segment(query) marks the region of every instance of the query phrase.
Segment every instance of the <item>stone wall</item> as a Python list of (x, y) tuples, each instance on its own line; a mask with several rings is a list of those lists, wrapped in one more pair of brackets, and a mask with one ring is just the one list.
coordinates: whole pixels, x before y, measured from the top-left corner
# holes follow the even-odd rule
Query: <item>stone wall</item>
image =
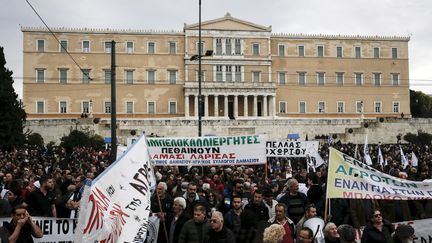
[[(333, 141), (341, 140), (342, 142), (363, 143), (365, 134), (369, 134), (368, 139), (370, 144), (379, 143), (396, 143), (398, 134), (404, 135), (409, 132), (416, 133), (420, 130), (425, 132), (432, 133), (432, 119), (428, 119), (408, 118), (404, 119), (396, 118), (378, 118), (373, 120), (363, 119), (286, 119), (264, 120), (230, 120), (208, 121), (204, 120), (202, 123), (202, 135), (228, 135), (251, 134), (263, 134), (272, 139), (283, 139), (287, 137), (287, 134), (296, 133), (300, 134), (300, 139), (304, 140), (307, 134), (309, 139), (313, 139), (317, 136), (321, 136), (323, 140), (326, 140), (328, 133), (335, 137)], [(168, 137), (182, 137), (197, 136), (198, 132), (197, 119), (179, 119), (177, 120), (149, 119), (147, 120), (117, 120), (117, 135), (120, 143), (126, 144), (127, 138), (133, 137), (130, 134), (132, 130), (136, 131), (137, 136), (144, 131), (148, 135), (152, 134)], [(98, 134), (104, 137), (110, 137), (110, 120), (101, 119), (96, 125), (91, 117), (81, 119), (59, 119), (31, 120), (26, 122), (26, 127), (33, 131), (42, 135), (46, 143), (52, 141), (59, 143), (61, 137), (68, 134), (72, 129), (76, 129), (93, 134)]]

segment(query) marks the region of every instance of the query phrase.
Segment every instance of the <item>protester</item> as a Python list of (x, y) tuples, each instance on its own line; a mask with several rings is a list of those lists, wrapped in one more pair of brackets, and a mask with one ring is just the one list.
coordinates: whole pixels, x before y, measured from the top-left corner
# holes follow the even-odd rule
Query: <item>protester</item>
[(283, 203), (288, 206), (287, 207), (287, 213), (290, 217), (290, 218), (296, 225), (299, 221), (303, 216), (305, 212), (305, 208), (308, 203), (306, 195), (300, 192), (299, 191), (299, 184), (296, 179), (289, 179), (287, 182), (288, 190), (283, 197), (278, 200), (278, 202)]
[(173, 214), (169, 214), (166, 221), (166, 225), (167, 229), (168, 233), (169, 243), (178, 243), (179, 241), (179, 236), (182, 229), (186, 222), (190, 219), (190, 215), (185, 214), (186, 203), (185, 199), (182, 197), (176, 197), (173, 202)]
[(39, 226), (33, 222), (31, 215), (27, 211), (24, 206), (15, 206), (12, 211), (12, 218), (11, 222), (4, 225), (7, 230), (9, 234), (8, 239), (10, 243), (33, 243), (33, 237), (37, 238), (41, 238), (43, 235), (43, 233)]
[(232, 209), (227, 212), (224, 217), (224, 225), (231, 230), (234, 233), (237, 237), (241, 229), (241, 214), (243, 210), (242, 209), (242, 200), (240, 196), (236, 194), (233, 198), (232, 203)]
[(340, 242), (343, 243), (354, 243), (357, 241), (355, 240), (356, 234), (355, 230), (351, 225), (345, 224), (341, 225), (337, 228), (337, 231), (340, 237)]
[(180, 234), (178, 243), (203, 243), (208, 230), (209, 230), (210, 226), (209, 222), (206, 218), (206, 208), (202, 205), (199, 204), (194, 207), (193, 213), (193, 219), (188, 220), (183, 227)]
[(306, 227), (303, 227), (299, 230), (298, 231), (296, 243), (312, 243), (313, 241), (313, 232), (310, 228)]
[(285, 233), (282, 241), (280, 242), (287, 243), (294, 243), (295, 237), (295, 225), (293, 221), (285, 215), (287, 211), (287, 207), (284, 203), (280, 203), (276, 205), (276, 215), (275, 217), (270, 219), (269, 222), (272, 224), (278, 224), (283, 226)]
[(261, 190), (256, 190), (253, 195), (253, 199), (251, 203), (247, 204), (244, 208), (245, 211), (250, 211), (254, 213), (259, 221), (267, 221), (269, 218), (269, 214), (267, 206), (264, 204), (263, 199), (263, 194)]
[(317, 214), (317, 210), (315, 204), (308, 204), (306, 207), (306, 211), (304, 215), (299, 221), (296, 225), (297, 233), (298, 235), (299, 229), (300, 231), (303, 227), (304, 222), (309, 219), (316, 216)]
[(412, 243), (414, 239), (414, 235), (415, 231), (414, 229), (411, 225), (407, 225), (403, 224), (405, 225), (399, 225), (396, 229), (390, 240), (389, 239), (388, 243)]
[(369, 217), (370, 223), (364, 230), (362, 235), (361, 242), (364, 243), (370, 242), (383, 243), (387, 242), (391, 238), (391, 234), (394, 232), (394, 228), (392, 224), (385, 220), (384, 220), (382, 215), (380, 211), (379, 210), (375, 210)]
[(339, 243), (340, 241), (340, 236), (337, 230), (337, 226), (334, 223), (330, 222), (329, 223), (328, 222), (324, 228), (324, 231), (325, 243)]
[(263, 242), (266, 243), (279, 243), (283, 242), (284, 236), (286, 234), (283, 226), (277, 224), (273, 224), (264, 230)]
[(214, 211), (212, 214), (210, 222), (211, 224), (211, 228), (207, 233), (207, 234), (206, 238), (204, 242), (209, 243), (235, 243), (235, 237), (232, 231), (225, 226), (224, 223), (223, 215), (222, 213), (218, 211)]
[(40, 188), (36, 189), (28, 195), (25, 202), (28, 206), (28, 210), (31, 215), (36, 216), (53, 217), (57, 217), (56, 210), (54, 202), (55, 202), (55, 196), (53, 192), (54, 184), (52, 177), (48, 175), (44, 175), (39, 179), (40, 184)]

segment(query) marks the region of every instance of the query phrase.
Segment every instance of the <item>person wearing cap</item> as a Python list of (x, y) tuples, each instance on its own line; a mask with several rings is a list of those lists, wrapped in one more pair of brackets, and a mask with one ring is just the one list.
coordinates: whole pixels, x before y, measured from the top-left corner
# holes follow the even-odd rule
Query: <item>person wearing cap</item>
[(190, 215), (187, 215), (185, 212), (186, 204), (186, 200), (182, 197), (176, 197), (175, 199), (174, 197), (173, 205), (172, 209), (173, 213), (168, 215), (166, 221), (166, 225), (168, 233), (169, 243), (178, 243), (180, 233), (185, 223), (190, 219)]
[(390, 240), (386, 243), (409, 243), (413, 242), (415, 230), (414, 229), (411, 225), (401, 225), (396, 228), (396, 229)]

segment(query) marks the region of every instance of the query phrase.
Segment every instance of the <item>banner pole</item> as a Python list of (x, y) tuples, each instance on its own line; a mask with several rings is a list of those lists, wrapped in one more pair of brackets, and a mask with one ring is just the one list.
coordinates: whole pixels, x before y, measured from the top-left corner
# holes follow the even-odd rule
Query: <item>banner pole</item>
[[(164, 214), (164, 218), (162, 222), (163, 224), (164, 234), (167, 242), (169, 242), (169, 240), (167, 231), (165, 221), (165, 216)], [(160, 198), (158, 194), (157, 193), (156, 191), (156, 198), (157, 196), (160, 212), (160, 213), (164, 213), (163, 209), (162, 208)]]
[(325, 223), (329, 222), (326, 220), (329, 220), (329, 210), (330, 212), (329, 208), (330, 200), (329, 198), (326, 198), (325, 205), (324, 220)]

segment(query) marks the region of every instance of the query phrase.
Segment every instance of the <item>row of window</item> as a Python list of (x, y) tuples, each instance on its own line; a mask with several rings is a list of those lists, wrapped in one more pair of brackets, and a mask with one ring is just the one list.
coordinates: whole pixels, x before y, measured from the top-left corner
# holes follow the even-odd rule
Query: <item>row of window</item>
[[(90, 40), (82, 40), (81, 43), (81, 49), (82, 53), (88, 53), (92, 52), (92, 46)], [(135, 52), (135, 45), (133, 41), (126, 41), (124, 44), (124, 52), (130, 54)], [(147, 41), (147, 54), (156, 54), (156, 42), (152, 41)], [(177, 54), (177, 43), (174, 41), (168, 41), (168, 54)], [(59, 52), (65, 52), (69, 51), (69, 46), (67, 40), (60, 40), (59, 47)], [(45, 52), (45, 40), (41, 39), (37, 40), (36, 50), (39, 52)], [(103, 44), (103, 49), (105, 53), (111, 53), (112, 49), (112, 45), (111, 41), (105, 41)]]
[[(224, 81), (229, 82), (234, 81), (238, 82), (244, 80), (243, 71), (243, 66), (237, 65), (233, 66), (215, 65), (215, 81), (221, 82)], [(69, 70), (61, 68), (58, 71), (59, 83), (66, 84), (69, 80)], [(136, 81), (134, 75), (135, 70), (124, 70), (124, 82), (128, 84), (132, 84)], [(383, 74), (376, 72), (371, 75), (372, 84), (379, 87), (383, 82)], [(355, 72), (352, 77), (355, 85), (360, 86), (364, 84), (364, 73), (360, 72)], [(390, 73), (389, 78), (391, 85), (396, 86), (400, 85), (400, 73)], [(36, 83), (45, 83), (45, 69), (36, 69)], [(288, 80), (288, 72), (277, 72), (278, 83), (282, 85), (287, 84)], [(297, 81), (299, 85), (306, 85), (308, 76), (306, 72), (297, 72)], [(316, 83), (319, 85), (325, 85), (326, 81), (326, 72), (316, 72)], [(170, 84), (175, 84), (177, 81), (177, 70), (167, 70), (168, 80)], [(346, 76), (344, 72), (336, 72), (334, 77), (337, 85), (342, 85), (346, 82), (344, 77)], [(82, 69), (82, 83), (88, 83), (92, 80), (91, 76), (90, 69)], [(147, 70), (147, 80), (149, 84), (154, 84), (156, 80), (156, 70)], [(252, 71), (252, 82), (261, 82), (261, 71)], [(103, 70), (104, 74), (104, 80), (107, 84), (111, 83), (111, 70), (107, 69)], [(202, 71), (202, 77), (204, 82), (205, 73), (206, 72)], [(197, 72), (195, 76), (199, 76)]]
[[(308, 56), (325, 57), (325, 45), (316, 45), (315, 53)], [(361, 46), (354, 46), (352, 56), (356, 58), (361, 58), (365, 57)], [(306, 57), (306, 52), (305, 45), (297, 45), (297, 55), (300, 57)], [(347, 57), (342, 46), (336, 46), (336, 57), (339, 58)], [(285, 56), (289, 53), (286, 52), (286, 46), (283, 44), (278, 44), (278, 56)], [(380, 47), (373, 47), (372, 56), (374, 58), (382, 58), (381, 49)], [(394, 47), (391, 50), (391, 59), (398, 59), (398, 48)], [(254, 55), (259, 55), (259, 44), (255, 43), (252, 48)]]
[[(58, 73), (59, 83), (64, 84), (69, 83), (69, 69), (65, 68), (59, 68)], [(125, 70), (123, 79), (126, 84), (132, 84), (137, 81), (134, 74), (136, 70)], [(82, 69), (81, 76), (81, 82), (86, 84), (91, 82), (93, 80), (91, 72), (91, 69)], [(36, 69), (36, 83), (44, 83), (46, 77), (45, 73), (46, 69)], [(177, 70), (167, 70), (168, 82), (171, 84), (175, 84), (177, 81)], [(147, 70), (147, 82), (150, 84), (154, 84), (156, 80), (156, 70)], [(106, 68), (103, 72), (103, 79), (106, 84), (111, 84), (111, 70)]]
[[(243, 42), (241, 39), (221, 38), (216, 38), (214, 42), (215, 55), (243, 55)], [(126, 41), (124, 44), (124, 53), (135, 53), (135, 43), (132, 41)], [(81, 51), (84, 53), (91, 53), (91, 44), (90, 40), (83, 40), (81, 43)], [(317, 45), (313, 56), (320, 57), (325, 57), (325, 45)], [(152, 41), (147, 41), (147, 54), (156, 54), (156, 42)], [(168, 41), (168, 54), (177, 54), (177, 43), (173, 41)], [(60, 40), (59, 47), (59, 52), (68, 52), (68, 40)], [(353, 56), (356, 58), (363, 58), (362, 46), (354, 46), (354, 51)], [(252, 43), (252, 55), (257, 56), (261, 54), (260, 47), (260, 43)], [(305, 45), (297, 45), (297, 55), (300, 57), (306, 57), (306, 52)], [(278, 44), (278, 56), (287, 56), (286, 45), (284, 44)], [(45, 40), (39, 39), (37, 42), (37, 52), (45, 52)], [(112, 47), (111, 41), (107, 41), (103, 43), (103, 49), (105, 53), (111, 53)], [(340, 58), (345, 57), (343, 46), (336, 46), (336, 57)], [(381, 58), (381, 47), (373, 47), (373, 58)], [(201, 46), (197, 41), (196, 45), (197, 53), (199, 52), (199, 48), (201, 48), (201, 53), (205, 53), (205, 42), (201, 42)], [(398, 48), (394, 47), (391, 50), (391, 58), (396, 59), (398, 58)]]
[[(298, 112), (301, 113), (306, 113), (307, 109), (307, 105), (306, 101), (299, 101), (298, 104)], [(339, 100), (336, 104), (336, 109), (338, 113), (344, 113), (345, 111), (345, 102)], [(364, 111), (364, 107), (365, 105), (363, 101), (356, 101), (355, 105), (357, 114), (358, 113), (363, 113)], [(317, 111), (320, 113), (325, 113), (326, 111), (326, 102), (322, 101), (318, 101)], [(380, 101), (375, 101), (374, 104), (374, 110), (372, 110), (376, 113), (381, 113), (383, 108), (382, 106), (382, 102)], [(287, 102), (285, 101), (280, 101), (279, 104), (279, 113), (287, 113)], [(400, 113), (400, 102), (396, 101), (395, 101), (393, 102), (392, 103), (392, 111), (395, 113)]]
[[(81, 101), (81, 113), (92, 113), (92, 101)], [(124, 105), (124, 112), (128, 114), (134, 114), (134, 109), (135, 103), (132, 101), (126, 101)], [(58, 113), (69, 113), (68, 102), (66, 101), (60, 101), (58, 104)], [(147, 114), (156, 114), (156, 101), (147, 101)], [(168, 110), (169, 114), (177, 114), (177, 101), (168, 101)], [(36, 101), (36, 113), (45, 113), (45, 101)], [(111, 102), (106, 100), (103, 104), (103, 113), (111, 113)]]

